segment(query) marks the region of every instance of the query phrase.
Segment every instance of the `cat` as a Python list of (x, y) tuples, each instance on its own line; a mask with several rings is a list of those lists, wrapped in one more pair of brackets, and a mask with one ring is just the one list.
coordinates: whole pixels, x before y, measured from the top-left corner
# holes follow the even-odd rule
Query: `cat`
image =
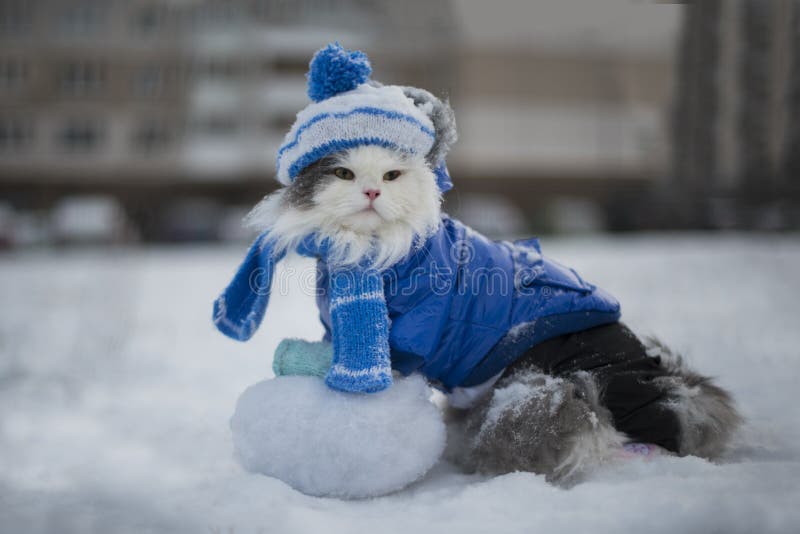
[[(449, 418), (455, 437), (451, 442), (451, 459), (470, 471), (501, 473), (522, 470), (544, 474), (549, 480), (566, 483), (574, 480), (591, 465), (610, 457), (628, 441), (651, 442), (678, 455), (720, 456), (743, 420), (728, 392), (688, 368), (684, 362), (656, 340), (640, 340), (622, 323), (616, 321), (553, 337), (524, 349), (519, 357), (480, 384), (449, 389), (452, 403)], [(292, 251), (310, 233), (326, 238), (332, 243), (328, 263), (353, 266), (367, 256), (377, 269), (386, 269), (404, 259), (443, 225), (442, 193), (434, 170), (456, 139), (454, 114), (448, 103), (421, 89), (405, 88), (406, 95), (428, 114), (435, 128), (436, 142), (428, 154), (416, 155), (377, 145), (359, 146), (331, 154), (303, 168), (292, 183), (267, 196), (247, 217), (248, 224), (273, 235), (275, 251)], [(499, 344), (515, 341), (519, 336), (509, 333)]]

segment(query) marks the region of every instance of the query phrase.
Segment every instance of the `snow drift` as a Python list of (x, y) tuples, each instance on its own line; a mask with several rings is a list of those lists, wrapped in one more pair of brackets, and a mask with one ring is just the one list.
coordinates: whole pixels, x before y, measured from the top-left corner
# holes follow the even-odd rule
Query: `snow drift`
[(465, 473), (443, 458), (417, 483), (386, 496), (362, 501), (305, 496), (276, 478), (251, 474), (234, 460), (229, 421), (239, 395), (259, 377), (271, 377), (271, 356), (282, 338), (320, 339), (325, 332), (315, 318), (313, 261), (286, 263), (260, 333), (245, 345), (220, 336), (209, 321), (208, 305), (241, 253), (241, 246), (213, 247), (9, 251), (0, 255), (0, 293), (8, 304), (0, 309), (0, 531), (12, 533), (223, 533), (426, 534), (545, 533), (578, 532), (632, 534), (723, 532), (727, 534), (796, 534), (800, 519), (800, 430), (796, 408), (800, 378), (799, 236), (708, 234), (666, 236), (644, 235), (552, 238), (545, 244), (555, 257), (569, 263), (622, 301), (625, 321), (636, 333), (657, 335), (733, 392), (748, 422), (726, 459), (713, 463), (694, 457), (661, 456), (613, 463), (566, 492), (548, 483), (543, 476), (523, 472), (493, 477)]
[(348, 498), (359, 498), (383, 495), (402, 488), (422, 477), (438, 460), (444, 450), (446, 430), (440, 412), (430, 400), (430, 390), (422, 377), (417, 375), (406, 378), (396, 378), (392, 387), (380, 393), (366, 395), (337, 392), (327, 387), (320, 378), (305, 376), (284, 376), (260, 382), (248, 388), (240, 397), (230, 423), (237, 458), (246, 470), (272, 476), (309, 495)]

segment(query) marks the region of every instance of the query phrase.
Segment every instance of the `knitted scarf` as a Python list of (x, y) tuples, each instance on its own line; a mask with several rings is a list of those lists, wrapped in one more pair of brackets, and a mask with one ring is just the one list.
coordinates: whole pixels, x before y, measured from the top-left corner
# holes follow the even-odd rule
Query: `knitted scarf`
[[(324, 380), (328, 386), (339, 391), (371, 393), (388, 388), (392, 382), (392, 375), (389, 344), (389, 322), (381, 272), (371, 267), (367, 259), (358, 265), (331, 269), (327, 289), (330, 300), (331, 327), (333, 362)], [(217, 328), (227, 336), (240, 341), (247, 341), (259, 326), (269, 301), (270, 288), (276, 264), (285, 256), (284, 251), (276, 252), (267, 231), (256, 239), (232, 281), (214, 303), (213, 320)], [(310, 235), (296, 247), (299, 254), (327, 261), (330, 243)]]

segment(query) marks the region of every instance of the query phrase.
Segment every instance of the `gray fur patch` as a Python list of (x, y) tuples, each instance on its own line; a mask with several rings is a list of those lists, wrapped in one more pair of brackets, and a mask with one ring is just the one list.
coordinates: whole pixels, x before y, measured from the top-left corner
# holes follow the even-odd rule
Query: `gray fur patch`
[(338, 179), (331, 173), (335, 167), (339, 157), (335, 154), (326, 157), (304, 168), (287, 188), (284, 197), (284, 201), (290, 205), (300, 209), (311, 209), (314, 205), (314, 197), (317, 191), (323, 188), (333, 180)]
[(499, 474), (517, 471), (527, 471), (545, 475), (548, 481), (568, 484), (574, 472), (570, 460), (577, 445), (597, 434), (602, 426), (614, 434), (610, 412), (600, 404), (597, 387), (589, 373), (581, 373), (571, 379), (557, 378), (532, 370), (513, 374), (500, 380), (490, 395), (462, 416), (463, 448), (452, 458), (468, 470), (494, 474)]
[(451, 148), (457, 140), (457, 133), (455, 115), (448, 101), (442, 101), (426, 90), (414, 87), (402, 87), (404, 94), (413, 100), (415, 105), (424, 110), (434, 124), (435, 138), (434, 145), (426, 156), (426, 160), (434, 168), (442, 162)]

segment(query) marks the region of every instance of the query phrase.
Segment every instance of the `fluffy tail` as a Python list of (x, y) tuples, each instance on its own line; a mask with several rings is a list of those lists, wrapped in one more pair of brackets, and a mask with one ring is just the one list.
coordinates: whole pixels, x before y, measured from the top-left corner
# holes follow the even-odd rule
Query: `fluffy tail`
[(744, 423), (744, 419), (737, 409), (730, 393), (712, 382), (712, 378), (701, 375), (689, 368), (680, 355), (675, 353), (657, 339), (650, 337), (644, 341), (649, 355), (661, 358), (661, 364), (668, 373), (664, 376), (655, 378), (653, 382), (663, 387), (665, 394), (663, 405), (673, 411), (678, 418), (680, 429), (678, 455), (693, 455), (711, 459), (718, 457), (723, 453), (737, 429)]

